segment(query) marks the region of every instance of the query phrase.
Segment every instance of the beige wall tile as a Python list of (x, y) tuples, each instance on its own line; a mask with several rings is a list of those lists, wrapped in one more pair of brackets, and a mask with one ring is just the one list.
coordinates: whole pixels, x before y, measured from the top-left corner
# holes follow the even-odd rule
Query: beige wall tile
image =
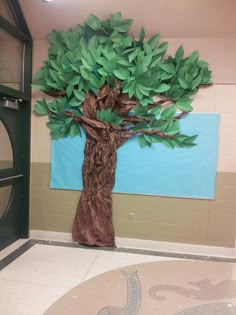
[(182, 225), (166, 224), (159, 224), (151, 222), (135, 222), (137, 221), (130, 222), (123, 220), (114, 220), (115, 232), (117, 236), (136, 238), (155, 240), (162, 241), (178, 242), (191, 243), (195, 244), (196, 243), (206, 243), (207, 239), (207, 228), (201, 227), (194, 227)]
[(209, 218), (209, 227), (223, 228), (226, 230), (230, 230), (235, 232), (236, 219), (236, 215), (225, 215), (225, 214), (223, 210), (222, 214), (217, 213), (214, 211), (210, 211)]
[(219, 246), (221, 243), (228, 244), (235, 244), (235, 230), (228, 229), (222, 228), (209, 228), (208, 231), (208, 241), (210, 242), (214, 242), (212, 243), (217, 244), (219, 243)]
[[(170, 209), (161, 208), (161, 209), (145, 208), (134, 211), (134, 220), (136, 221), (153, 222), (171, 224), (186, 224), (195, 226), (196, 225), (202, 226), (206, 226), (208, 221), (208, 210), (200, 212), (191, 211), (191, 209), (185, 210), (181, 209), (181, 207), (178, 207)], [(128, 220), (130, 211), (126, 210), (126, 211), (118, 209), (114, 209), (113, 219), (121, 219)]]
[(236, 165), (235, 160), (236, 162), (236, 156), (234, 155), (230, 156), (228, 155), (224, 155), (224, 158), (220, 159), (218, 164), (218, 168), (217, 168), (219, 171), (222, 170), (225, 172), (234, 172), (235, 174), (236, 170)]
[[(236, 226), (236, 187), (235, 182), (236, 174), (228, 173), (217, 173), (217, 194), (215, 200), (204, 200), (162, 197), (141, 195), (113, 194), (113, 218), (117, 236), (168, 241), (210, 245), (231, 246), (234, 242)], [(62, 231), (61, 222), (66, 218), (67, 226), (63, 231), (70, 232), (80, 194), (78, 191), (49, 189), (50, 165), (43, 163), (33, 163), (31, 169), (31, 185), (32, 189), (31, 194), (31, 228), (48, 229), (54, 231)], [(129, 213), (134, 212), (134, 221), (129, 221)], [(39, 222), (35, 222), (39, 218)]]
[(219, 186), (235, 186), (235, 190), (236, 188), (236, 175), (235, 173), (225, 172), (220, 172), (222, 173), (217, 173), (216, 180), (216, 185)]
[(31, 160), (38, 161), (36, 162), (43, 163), (48, 163), (51, 159), (51, 147), (49, 148), (31, 148)]
[(222, 200), (215, 200), (210, 202), (210, 211), (212, 212), (219, 213), (223, 213), (226, 215), (236, 215), (236, 201)]
[(234, 186), (216, 186), (216, 194), (215, 198), (218, 200), (236, 201), (236, 187)]
[(236, 167), (236, 148), (235, 144), (232, 139), (232, 136), (230, 141), (227, 141), (227, 140), (220, 144), (218, 154), (218, 167), (219, 171), (221, 169), (225, 171), (223, 172), (234, 173), (235, 173)]
[(114, 194), (113, 199), (113, 206), (115, 210), (118, 206), (119, 209), (126, 209), (132, 211), (142, 210), (147, 207), (147, 201), (148, 203), (148, 208), (152, 208), (154, 209), (158, 208), (171, 209), (179, 207), (186, 210), (191, 208), (191, 211), (199, 211), (202, 209), (208, 209), (208, 201), (204, 200), (176, 198), (160, 197), (155, 196), (139, 195), (118, 194)]
[(45, 186), (45, 176), (43, 175), (40, 175), (36, 176), (31, 176), (31, 187), (38, 188), (44, 188)]
[(52, 231), (61, 232), (70, 232), (72, 231), (72, 227), (74, 216), (63, 216), (59, 215), (39, 214), (33, 213), (31, 214), (30, 223), (31, 229), (36, 230)]
[(50, 163), (32, 163), (31, 166), (31, 175), (42, 175), (42, 174), (46, 176), (50, 177), (50, 173), (51, 165)]

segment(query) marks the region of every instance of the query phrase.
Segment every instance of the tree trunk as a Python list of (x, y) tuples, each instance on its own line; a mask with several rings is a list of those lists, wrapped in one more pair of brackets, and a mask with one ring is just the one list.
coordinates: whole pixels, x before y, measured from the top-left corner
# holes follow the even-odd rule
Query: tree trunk
[(83, 173), (83, 190), (78, 205), (73, 227), (73, 240), (85, 245), (96, 246), (108, 246), (115, 247), (114, 230), (112, 220), (112, 189), (115, 183), (116, 155), (116, 146), (114, 132), (98, 139), (95, 139), (88, 134), (84, 152)]

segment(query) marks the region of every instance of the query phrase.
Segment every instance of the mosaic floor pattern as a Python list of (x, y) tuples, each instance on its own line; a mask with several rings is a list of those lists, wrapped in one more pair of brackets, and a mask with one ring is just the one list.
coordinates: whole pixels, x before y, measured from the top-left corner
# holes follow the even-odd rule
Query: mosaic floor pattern
[(56, 302), (43, 314), (45, 315), (138, 315), (236, 315), (236, 271), (235, 264), (231, 263), (198, 261), (190, 260), (177, 260), (175, 261), (166, 261), (152, 262), (129, 266), (105, 273), (89, 280), (74, 288)]

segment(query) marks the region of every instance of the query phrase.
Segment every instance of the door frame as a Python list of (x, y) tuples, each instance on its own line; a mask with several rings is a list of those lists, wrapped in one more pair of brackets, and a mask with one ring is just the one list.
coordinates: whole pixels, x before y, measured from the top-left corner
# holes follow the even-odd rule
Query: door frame
[[(22, 106), (21, 119), (20, 131), (24, 139), (22, 150), (22, 167), (21, 172), (24, 177), (23, 191), (25, 196), (22, 211), (22, 223), (19, 238), (25, 238), (29, 236), (29, 208), (30, 186), (30, 149), (31, 103), (31, 90), (32, 68), (32, 39), (28, 28), (21, 9), (18, 0), (7, 0), (8, 4), (15, 19), (17, 26), (12, 24), (2, 16), (0, 14), (0, 27), (5, 31), (22, 42), (23, 46), (22, 75), (22, 81), (21, 91), (16, 90), (0, 84), (0, 99), (6, 97), (23, 100), (24, 106), (20, 102), (19, 106)], [(15, 176), (18, 171), (14, 168), (0, 171), (1, 178)], [(9, 183), (13, 182), (9, 179)]]

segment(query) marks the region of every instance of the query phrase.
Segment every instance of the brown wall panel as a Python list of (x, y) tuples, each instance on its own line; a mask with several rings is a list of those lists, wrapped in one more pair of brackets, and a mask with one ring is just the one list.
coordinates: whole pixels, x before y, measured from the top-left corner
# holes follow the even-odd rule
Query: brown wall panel
[[(116, 236), (123, 237), (185, 243), (207, 245), (213, 245), (230, 247), (234, 247), (236, 226), (236, 173), (228, 173), (218, 172), (216, 184), (216, 196), (215, 200), (206, 200), (164, 197), (121, 194), (113, 194), (113, 217)], [(75, 212), (80, 193), (81, 192), (68, 190), (55, 190), (49, 188), (50, 174), (50, 163), (32, 163), (31, 174), (31, 230), (39, 230), (63, 232), (71, 232)], [(129, 221), (129, 213), (134, 213), (134, 221)]]

